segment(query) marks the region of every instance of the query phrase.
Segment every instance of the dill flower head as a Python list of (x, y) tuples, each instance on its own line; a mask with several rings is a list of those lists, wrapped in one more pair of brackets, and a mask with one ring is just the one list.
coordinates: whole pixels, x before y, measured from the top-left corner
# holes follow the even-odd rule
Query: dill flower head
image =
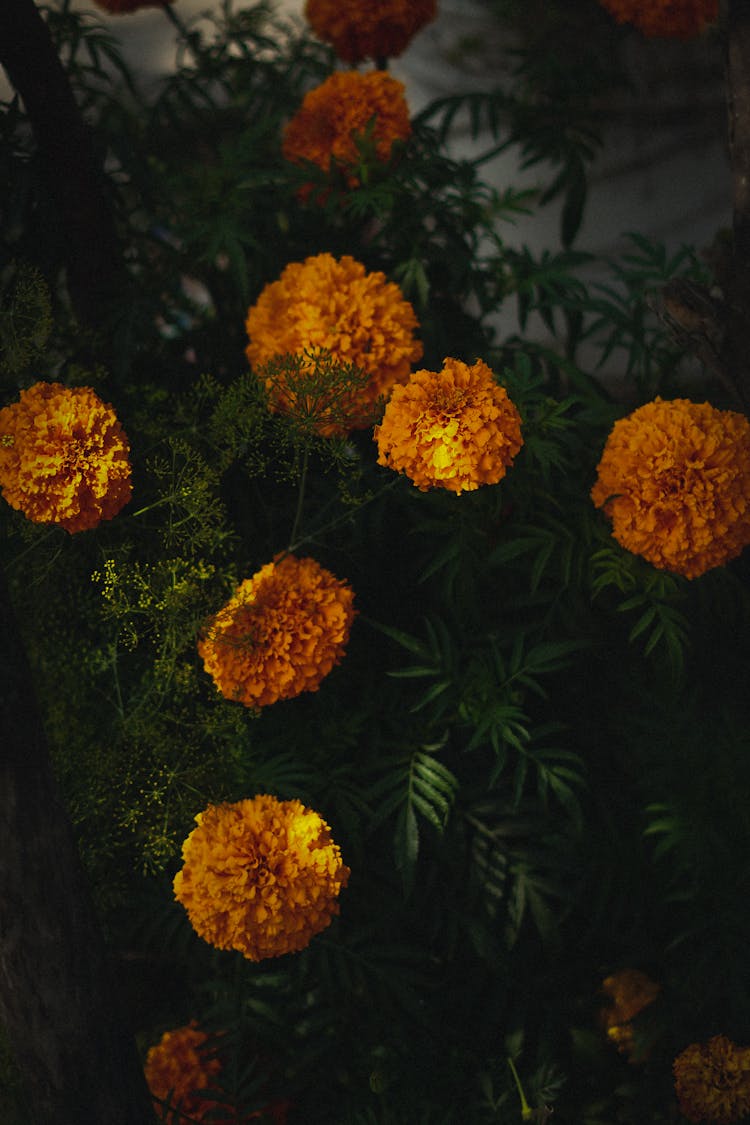
[(717, 21), (719, 12), (719, 0), (599, 0), (603, 7), (620, 23), (630, 22), (647, 37), (666, 37), (686, 40), (702, 33), (708, 25)]
[(101, 520), (113, 518), (131, 498), (131, 470), (129, 460), (129, 442), (111, 406), (101, 401), (92, 389), (87, 387), (68, 388), (58, 383), (40, 382), (21, 392), (19, 401), (0, 410), (0, 490), (9, 504), (34, 522), (58, 524), (71, 533), (95, 527)]
[(674, 1060), (673, 1067), (676, 1093), (682, 1114), (691, 1122), (705, 1122), (711, 1125), (730, 1125), (750, 1113), (750, 1048), (739, 1048), (724, 1035), (714, 1037), (704, 1044), (691, 1044)]
[(325, 0), (306, 0), (305, 15), (313, 31), (319, 38), (332, 45), (339, 59), (355, 65), (366, 58), (381, 59), (400, 55), (416, 33), (436, 16), (438, 0)]
[(304, 949), (315, 935), (324, 930), (339, 911), (338, 896), (351, 875), (324, 819), (297, 800), (281, 801), (268, 794), (230, 804), (210, 806), (196, 817), (197, 826), (183, 843), (183, 866), (174, 879), (174, 896), (184, 907), (197, 934), (216, 948), (238, 950), (252, 962)]
[[(197, 1121), (203, 1121), (208, 1111), (216, 1108), (217, 1103), (201, 1095), (201, 1091), (214, 1087), (221, 1069), (221, 1063), (209, 1043), (209, 1036), (199, 1029), (195, 1020), (188, 1025), (165, 1033), (159, 1042), (148, 1050), (145, 1065), (145, 1076), (150, 1092), (155, 1097), (154, 1110), (162, 1121), (171, 1121), (175, 1109)], [(211, 1121), (219, 1120), (212, 1114)]]
[(359, 181), (352, 169), (362, 158), (356, 141), (364, 135), (373, 147), (375, 159), (383, 165), (390, 159), (393, 141), (407, 139), (411, 132), (408, 108), (404, 95), (404, 85), (383, 71), (364, 72), (335, 72), (320, 85), (306, 94), (300, 108), (286, 127), (282, 147), (283, 156), (294, 164), (309, 160), (327, 172), (333, 163), (343, 166), (349, 187), (356, 187)]
[(471, 366), (447, 357), (440, 372), (421, 370), (414, 373), (406, 385), (395, 387), (386, 407), (382, 423), (373, 430), (379, 453), (378, 463), (405, 473), (421, 491), (433, 487), (442, 487), (458, 494), (500, 481), (522, 446), (520, 415), (504, 388), (496, 383), (491, 369), (480, 359)]
[[(129, 14), (141, 8), (148, 7), (163, 7), (164, 0), (94, 0), (94, 3), (100, 8), (112, 14)], [(169, 3), (173, 3), (175, 0), (165, 0)]]
[(740, 554), (750, 540), (750, 423), (743, 415), (682, 399), (664, 401), (659, 398), (616, 422), (608, 438), (598, 468), (598, 478), (590, 494), (595, 505), (602, 508), (612, 521), (613, 535), (624, 548), (645, 558), (656, 567), (694, 578)]
[(282, 699), (292, 698), (304, 691), (316, 691), (323, 679), (343, 657), (355, 613), (351, 588), (312, 559), (288, 555), (279, 561), (267, 564), (251, 578), (242, 582), (229, 602), (210, 620), (197, 646), (205, 667), (223, 696), (254, 708), (261, 708)]
[(625, 1054), (634, 1062), (636, 1055), (635, 1038), (631, 1021), (644, 1009), (654, 1001), (661, 990), (661, 986), (639, 970), (628, 968), (619, 970), (603, 980), (600, 991), (608, 998), (608, 1004), (601, 1012), (601, 1021), (609, 1040), (615, 1044), (620, 1052)]
[[(359, 368), (367, 379), (352, 396), (344, 412), (344, 423), (335, 427), (322, 421), (319, 432), (327, 436), (371, 424), (374, 405), (379, 397), (387, 394), (395, 383), (406, 381), (413, 363), (422, 356), (422, 344), (412, 336), (418, 324), (414, 311), (395, 283), (388, 282), (381, 271), (367, 272), (362, 264), (347, 255), (338, 260), (326, 252), (286, 266), (279, 279), (266, 285), (245, 320), (249, 341), (246, 353), (251, 365), (262, 379), (262, 367), (283, 355), (310, 356), (323, 351), (334, 361)], [(283, 381), (264, 379), (272, 410), (285, 411)]]

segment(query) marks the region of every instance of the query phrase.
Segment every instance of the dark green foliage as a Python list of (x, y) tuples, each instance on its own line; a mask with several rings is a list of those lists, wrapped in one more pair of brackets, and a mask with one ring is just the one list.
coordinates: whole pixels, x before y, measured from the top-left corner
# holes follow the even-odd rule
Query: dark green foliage
[[(60, 267), (64, 258), (19, 100), (0, 105), (3, 406), (39, 377), (92, 386), (115, 407), (132, 444), (134, 498), (117, 518), (79, 536), (30, 524), (4, 504), (0, 551), (22, 622), (60, 780), (142, 1049), (194, 1017), (216, 1035), (225, 1064), (216, 1098), (249, 1114), (288, 1099), (290, 1125), (508, 1125), (523, 1120), (579, 1125), (675, 1121), (670, 1062), (683, 1046), (721, 1032), (745, 1041), (750, 1012), (746, 975), (748, 873), (748, 565), (744, 558), (689, 583), (623, 551), (588, 497), (612, 422), (656, 394), (694, 396), (682, 349), (656, 310), (666, 282), (708, 280), (692, 248), (674, 252), (635, 233), (600, 285), (581, 280), (590, 257), (573, 248), (587, 201), (587, 168), (600, 143), (598, 97), (618, 79), (609, 25), (596, 5), (577, 4), (579, 22), (593, 20), (591, 45), (567, 28), (568, 5), (495, 5), (527, 38), (508, 53), (505, 84), (428, 105), (387, 166), (373, 166), (371, 137), (360, 137), (360, 187), (347, 189), (339, 172), (285, 164), (280, 131), (306, 90), (331, 73), (331, 52), (265, 10), (222, 4), (208, 21), (181, 30), (177, 71), (148, 94), (127, 72), (111, 34), (63, 0), (47, 9), (48, 22), (106, 163), (128, 277), (101, 332), (82, 332), (72, 319)], [(247, 370), (246, 309), (289, 262), (322, 252), (349, 254), (398, 283), (416, 310), (428, 370), (448, 356), (490, 364), (522, 416), (524, 445), (502, 482), (473, 492), (417, 491), (408, 479), (378, 466), (372, 430), (383, 404), (346, 437), (321, 437), (319, 422), (336, 426), (363, 373), (319, 349)], [(352, 873), (337, 920), (303, 952), (256, 965), (197, 939), (170, 889), (182, 842), (205, 804), (259, 794), (300, 799), (325, 817)], [(345, 658), (315, 691), (254, 713), (220, 696), (195, 650), (202, 628), (243, 579), (286, 550), (312, 556), (354, 588), (357, 613)], [(635, 1028), (650, 1049), (645, 1065), (631, 1065), (608, 1044), (597, 1022), (602, 978), (628, 965), (648, 971), (664, 990)], [(537, 253), (505, 243), (510, 222), (553, 199), (563, 199), (561, 245)], [(506, 148), (550, 178), (537, 192), (484, 183), (485, 163)], [(461, 119), (475, 136), (489, 128), (491, 148), (475, 158), (456, 159), (445, 144)], [(0, 1067), (6, 1117), (21, 1125), (23, 1108), (3, 1046)], [(517, 311), (517, 330), (501, 339), (493, 317), (504, 301)], [(269, 411), (280, 384), (294, 387), (290, 409)], [(700, 395), (722, 403), (721, 392), (701, 374)]]

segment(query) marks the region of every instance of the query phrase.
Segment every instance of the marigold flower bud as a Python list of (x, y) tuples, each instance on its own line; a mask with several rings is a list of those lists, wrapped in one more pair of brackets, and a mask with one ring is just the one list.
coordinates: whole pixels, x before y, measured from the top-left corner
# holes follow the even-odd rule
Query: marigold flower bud
[(614, 1043), (619, 1051), (627, 1056), (630, 1061), (636, 1061), (636, 1047), (632, 1021), (658, 997), (662, 987), (640, 970), (626, 968), (620, 970), (604, 979), (601, 986), (601, 991), (609, 1000), (608, 1005), (601, 1010), (600, 1018), (609, 1040)]

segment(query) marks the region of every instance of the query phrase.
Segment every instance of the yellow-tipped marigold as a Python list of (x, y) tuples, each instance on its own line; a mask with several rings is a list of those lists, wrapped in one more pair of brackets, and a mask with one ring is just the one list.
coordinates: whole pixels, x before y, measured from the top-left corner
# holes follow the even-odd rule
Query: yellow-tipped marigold
[(289, 555), (279, 561), (267, 564), (251, 578), (242, 582), (229, 602), (209, 621), (197, 646), (205, 667), (224, 697), (249, 707), (260, 708), (280, 700), (293, 698), (304, 691), (316, 691), (323, 679), (343, 657), (355, 614), (352, 589), (311, 558), (299, 558)]
[(306, 0), (305, 13), (312, 29), (319, 38), (332, 45), (339, 58), (354, 65), (366, 58), (381, 59), (401, 55), (416, 33), (437, 15), (437, 0), (339, 0)]
[(691, 1122), (705, 1122), (709, 1125), (731, 1125), (750, 1114), (750, 1048), (740, 1048), (725, 1036), (719, 1035), (702, 1044), (691, 1044), (674, 1060), (673, 1067), (676, 1093), (682, 1114)]
[(599, 0), (603, 7), (620, 23), (631, 23), (647, 37), (665, 37), (685, 40), (700, 35), (708, 25), (717, 21), (719, 12), (719, 0)]
[(404, 85), (382, 70), (365, 73), (349, 71), (334, 73), (320, 85), (306, 94), (300, 108), (286, 127), (282, 146), (283, 157), (292, 162), (311, 161), (327, 172), (335, 163), (344, 169), (348, 185), (355, 188), (359, 181), (352, 169), (361, 158), (356, 142), (372, 124), (368, 139), (373, 146), (377, 161), (384, 164), (390, 159), (393, 141), (407, 139), (411, 132), (408, 108), (404, 95)]
[(740, 554), (750, 540), (750, 423), (743, 415), (682, 399), (665, 401), (658, 398), (616, 422), (608, 438), (598, 468), (598, 479), (591, 492), (592, 501), (611, 518), (614, 538), (628, 550), (647, 559), (653, 566), (694, 578)]
[(342, 861), (340, 850), (331, 837), (330, 828), (317, 812), (303, 806), (299, 800), (281, 801), (268, 794), (230, 804), (210, 806), (196, 817), (197, 826), (183, 843), (183, 866), (174, 879), (174, 895), (185, 908), (195, 932), (216, 948), (238, 950), (252, 962), (304, 949), (315, 935), (325, 929), (339, 911), (338, 896), (349, 880), (350, 870)]
[[(208, 1112), (217, 1110), (217, 1103), (209, 1098), (202, 1096), (201, 1092), (214, 1087), (222, 1068), (219, 1058), (211, 1048), (208, 1035), (200, 1029), (194, 1020), (189, 1025), (164, 1033), (159, 1043), (148, 1049), (145, 1065), (145, 1076), (150, 1092), (155, 1097), (154, 1109), (160, 1120), (171, 1122), (175, 1109), (197, 1121), (203, 1121)], [(220, 1121), (212, 1112), (211, 1121)]]
[(610, 1041), (615, 1044), (620, 1052), (628, 1056), (631, 1061), (637, 1061), (635, 1038), (631, 1021), (655, 1000), (661, 990), (661, 986), (639, 970), (627, 968), (619, 970), (603, 980), (600, 991), (608, 998), (608, 1004), (601, 1012), (601, 1022)]
[(19, 401), (0, 410), (0, 489), (7, 502), (34, 522), (58, 524), (71, 533), (93, 528), (102, 520), (113, 518), (131, 498), (131, 472), (128, 440), (111, 406), (105, 403), (88, 387), (67, 388), (58, 383), (40, 382), (21, 392)]
[(373, 430), (379, 453), (378, 463), (406, 474), (421, 491), (440, 486), (459, 494), (502, 479), (522, 445), (520, 415), (504, 388), (497, 384), (490, 368), (481, 359), (471, 366), (447, 357), (440, 372), (421, 370), (414, 373), (407, 384), (395, 387), (387, 404), (382, 423)]
[[(387, 281), (382, 271), (367, 272), (362, 264), (347, 255), (338, 260), (326, 252), (288, 265), (277, 281), (267, 284), (245, 320), (249, 341), (246, 351), (249, 362), (261, 378), (263, 365), (285, 354), (300, 356), (321, 351), (328, 352), (332, 360), (358, 367), (366, 377), (366, 383), (352, 398), (345, 415), (348, 421), (340, 426), (320, 425), (320, 432), (327, 436), (372, 424), (372, 409), (380, 396), (387, 395), (393, 385), (408, 379), (412, 364), (422, 356), (422, 345), (413, 335), (418, 323), (413, 309), (396, 284)], [(282, 381), (265, 379), (272, 409), (283, 412), (285, 395)]]

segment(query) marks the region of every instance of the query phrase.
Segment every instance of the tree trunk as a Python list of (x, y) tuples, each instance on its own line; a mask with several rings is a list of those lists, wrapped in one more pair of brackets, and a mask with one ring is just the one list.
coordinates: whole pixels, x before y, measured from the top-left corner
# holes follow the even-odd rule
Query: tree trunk
[(103, 942), (89, 902), (86, 882), (69, 821), (55, 784), (33, 688), (31, 674), (0, 568), (0, 1018), (21, 1073), (31, 1125), (153, 1125), (155, 1116), (133, 1040), (123, 1025)]
[(726, 333), (722, 359), (727, 374), (737, 389), (746, 411), (750, 410), (750, 0), (728, 0), (726, 82), (729, 120), (729, 142), (732, 171), (733, 215), (733, 252), (725, 294), (726, 308)]
[(0, 0), (0, 62), (21, 98), (32, 126), (45, 172), (49, 192), (57, 207), (66, 250), (69, 291), (75, 311), (81, 322), (95, 328), (101, 325), (104, 313), (116, 292), (118, 257), (114, 224), (100, 163), (96, 156), (91, 133), (83, 119), (73, 96), (67, 76), (57, 55), (46, 25), (32, 0)]

